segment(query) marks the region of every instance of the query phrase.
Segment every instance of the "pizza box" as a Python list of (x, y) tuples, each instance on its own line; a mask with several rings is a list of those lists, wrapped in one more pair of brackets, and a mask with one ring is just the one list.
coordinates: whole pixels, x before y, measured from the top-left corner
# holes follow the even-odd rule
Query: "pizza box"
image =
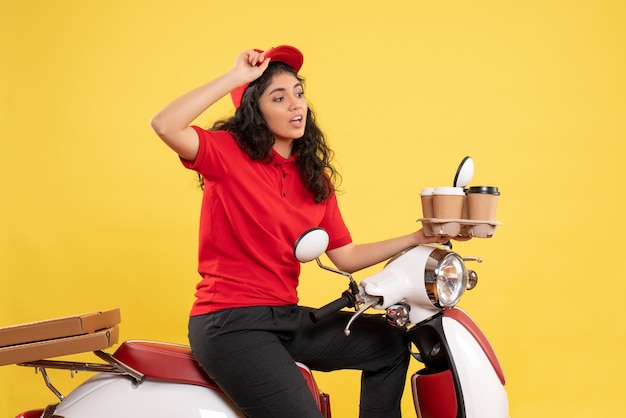
[(9, 346), (0, 347), (0, 365), (16, 364), (80, 353), (100, 350), (108, 348), (118, 342), (119, 334), (119, 325), (116, 325), (91, 333), (80, 335), (53, 339)]
[(118, 325), (121, 321), (120, 308), (52, 319), (9, 326), (4, 327), (0, 327), (0, 347), (4, 347), (28, 343), (81, 335), (92, 333)]

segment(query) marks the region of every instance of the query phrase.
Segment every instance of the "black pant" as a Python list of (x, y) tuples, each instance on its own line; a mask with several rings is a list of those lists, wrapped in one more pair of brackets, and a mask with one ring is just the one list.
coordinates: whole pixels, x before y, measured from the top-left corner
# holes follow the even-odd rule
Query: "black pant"
[(365, 315), (353, 322), (351, 336), (346, 337), (343, 332), (351, 312), (341, 312), (314, 324), (309, 317), (310, 308), (295, 306), (269, 307), (263, 306), (231, 309), (189, 318), (189, 339), (195, 358), (207, 373), (248, 417), (271, 418), (319, 418), (321, 415), (295, 361), (302, 362), (313, 370), (328, 371), (342, 369), (362, 370), (360, 418), (392, 418), (401, 416), (400, 403), (409, 362), (408, 344), (402, 331), (389, 326), (381, 316)]

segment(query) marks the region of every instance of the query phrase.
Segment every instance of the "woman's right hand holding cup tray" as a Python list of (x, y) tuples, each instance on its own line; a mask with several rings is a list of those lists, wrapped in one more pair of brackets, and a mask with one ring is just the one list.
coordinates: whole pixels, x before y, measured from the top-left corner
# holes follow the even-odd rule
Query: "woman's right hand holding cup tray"
[(502, 224), (496, 220), (497, 205), (500, 192), (496, 186), (473, 186), (468, 188), (458, 187), (439, 187), (422, 189), (421, 197), (423, 214), (422, 223), (425, 235), (430, 236), (436, 235), (454, 237), (467, 237), (488, 238), (493, 236), (496, 226)]

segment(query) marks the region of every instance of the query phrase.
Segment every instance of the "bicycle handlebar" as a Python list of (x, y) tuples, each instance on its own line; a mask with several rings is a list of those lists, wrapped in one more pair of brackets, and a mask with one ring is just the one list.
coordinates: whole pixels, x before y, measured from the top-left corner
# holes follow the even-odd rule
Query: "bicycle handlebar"
[(355, 299), (354, 295), (348, 290), (343, 293), (341, 297), (335, 300), (320, 308), (310, 312), (310, 316), (311, 320), (315, 323), (339, 311), (344, 308), (349, 307), (354, 307)]

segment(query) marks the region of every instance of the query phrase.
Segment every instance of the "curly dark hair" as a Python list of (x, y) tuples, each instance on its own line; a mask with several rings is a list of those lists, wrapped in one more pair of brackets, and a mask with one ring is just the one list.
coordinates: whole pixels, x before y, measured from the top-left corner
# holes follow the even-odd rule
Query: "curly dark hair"
[[(258, 104), (260, 96), (267, 88), (275, 75), (287, 72), (294, 75), (304, 85), (304, 80), (289, 66), (281, 62), (270, 62), (269, 66), (259, 78), (250, 83), (243, 96), (239, 107), (231, 118), (217, 121), (210, 130), (224, 130), (231, 133), (241, 149), (249, 155), (251, 159), (267, 163), (271, 162), (271, 149), (275, 142), (275, 138), (267, 126)], [(334, 153), (326, 143), (325, 136), (316, 123), (314, 112), (308, 107), (304, 136), (293, 142), (293, 152), (297, 155), (296, 164), (307, 188), (312, 194), (315, 202), (319, 203), (330, 197), (335, 189), (335, 185), (340, 179), (340, 175), (331, 163)]]

